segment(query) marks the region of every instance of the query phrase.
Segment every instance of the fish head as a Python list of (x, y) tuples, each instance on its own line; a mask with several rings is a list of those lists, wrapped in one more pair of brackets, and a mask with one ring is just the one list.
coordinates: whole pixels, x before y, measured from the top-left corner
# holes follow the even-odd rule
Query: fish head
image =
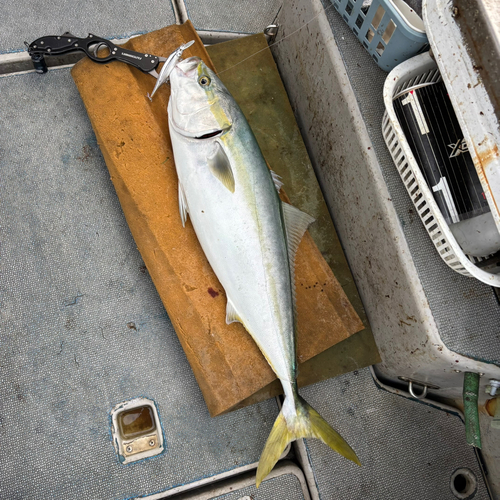
[(180, 134), (187, 137), (201, 139), (219, 136), (228, 131), (232, 126), (231, 113), (231, 108), (233, 100), (228, 91), (214, 72), (198, 57), (191, 57), (179, 62), (174, 69), (170, 76), (171, 92), (169, 112), (171, 126)]

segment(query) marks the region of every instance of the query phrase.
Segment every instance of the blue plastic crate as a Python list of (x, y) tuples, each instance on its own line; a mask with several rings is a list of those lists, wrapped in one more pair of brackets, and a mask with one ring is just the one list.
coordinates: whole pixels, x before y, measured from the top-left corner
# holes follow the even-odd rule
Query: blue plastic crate
[(423, 22), (419, 16), (403, 0), (373, 0), (370, 5), (363, 5), (363, 0), (331, 0), (339, 13), (377, 63), (379, 67), (386, 71), (390, 71), (397, 65), (415, 55), (428, 49), (428, 41)]

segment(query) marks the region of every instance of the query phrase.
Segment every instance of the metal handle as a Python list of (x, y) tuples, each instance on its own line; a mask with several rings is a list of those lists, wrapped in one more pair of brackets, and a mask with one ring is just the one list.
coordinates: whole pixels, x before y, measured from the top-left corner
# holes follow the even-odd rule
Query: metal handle
[[(160, 61), (159, 57), (152, 55), (131, 51), (120, 47), (107, 40), (91, 34), (86, 38), (79, 38), (67, 33), (59, 36), (47, 36), (39, 38), (28, 45), (28, 51), (33, 60), (40, 61), (40, 56), (49, 55), (57, 55), (77, 51), (83, 51), (92, 60), (99, 63), (105, 63), (116, 60), (129, 64), (145, 72), (150, 72), (156, 68)], [(99, 49), (105, 46), (109, 50), (109, 54), (101, 57), (98, 54)]]
[(421, 399), (425, 398), (427, 394), (428, 387), (427, 385), (423, 385), (423, 389), (421, 393), (417, 395), (414, 391), (413, 383), (414, 382), (410, 380), (408, 383), (408, 388), (410, 395), (416, 399)]

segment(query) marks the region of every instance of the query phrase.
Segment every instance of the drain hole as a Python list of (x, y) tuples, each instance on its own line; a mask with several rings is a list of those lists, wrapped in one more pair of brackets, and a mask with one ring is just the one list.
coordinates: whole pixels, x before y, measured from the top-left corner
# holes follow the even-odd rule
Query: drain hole
[(458, 493), (463, 493), (467, 491), (468, 486), (468, 482), (466, 477), (462, 474), (458, 474), (454, 479), (453, 484)]
[(470, 499), (475, 495), (477, 488), (477, 480), (475, 475), (470, 469), (466, 468), (461, 468), (456, 470), (455, 470), (450, 479), (450, 486), (451, 490), (455, 497), (461, 500), (465, 500)]

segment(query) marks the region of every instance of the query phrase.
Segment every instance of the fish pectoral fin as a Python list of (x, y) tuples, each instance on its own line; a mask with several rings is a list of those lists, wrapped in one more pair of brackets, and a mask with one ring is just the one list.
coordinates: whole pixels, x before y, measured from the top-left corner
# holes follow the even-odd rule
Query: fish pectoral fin
[(236, 309), (229, 298), (228, 298), (227, 302), (226, 311), (226, 324), (230, 324), (235, 322), (239, 322), (242, 323), (242, 322), (238, 313)]
[(284, 184), (281, 177), (275, 172), (271, 169), (270, 168), (271, 175), (276, 188), (278, 193), (280, 192)]
[(215, 151), (213, 155), (207, 158), (208, 167), (213, 175), (233, 194), (235, 190), (235, 182), (233, 173), (229, 159), (220, 143), (216, 140), (215, 145)]
[(179, 208), (182, 224), (184, 228), (186, 223), (188, 214), (189, 212), (186, 198), (184, 190), (181, 183), (179, 181), (178, 188), (178, 194)]

